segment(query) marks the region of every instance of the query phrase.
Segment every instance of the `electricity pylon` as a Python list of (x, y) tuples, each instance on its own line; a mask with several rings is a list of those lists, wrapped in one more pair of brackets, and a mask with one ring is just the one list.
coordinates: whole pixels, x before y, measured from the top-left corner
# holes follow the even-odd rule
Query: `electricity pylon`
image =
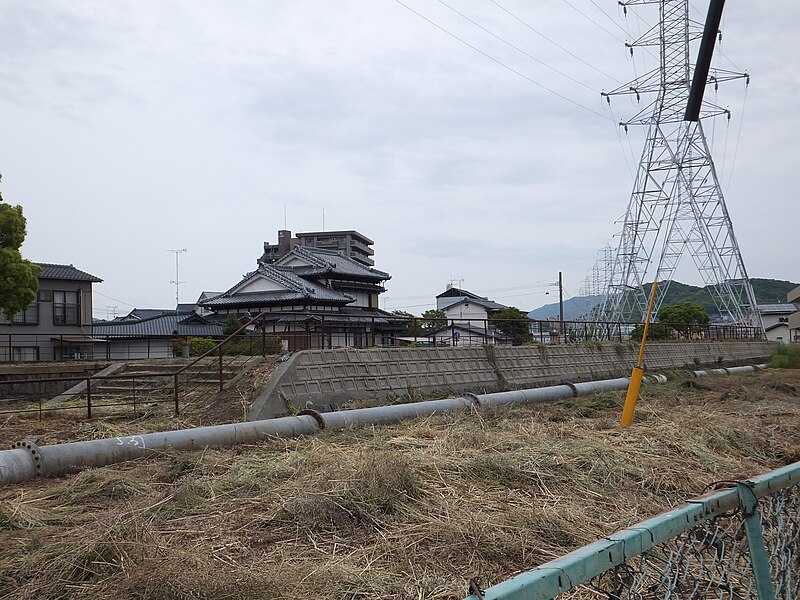
[[(729, 111), (704, 101), (696, 120), (685, 120), (691, 85), (690, 42), (703, 36), (703, 27), (689, 20), (689, 0), (627, 0), (620, 3), (626, 11), (628, 6), (640, 4), (659, 4), (659, 23), (629, 46), (632, 54), (634, 47), (658, 47), (660, 63), (658, 68), (619, 88), (602, 94), (610, 102), (612, 95), (634, 95), (638, 99), (653, 93), (656, 98), (631, 118), (619, 124), (627, 130), (632, 125), (647, 125), (647, 135), (607, 285), (606, 299), (598, 313), (600, 321), (642, 321), (646, 315), (650, 290), (645, 281), (659, 281), (653, 314), (658, 312), (680, 260), (686, 253), (690, 256), (708, 289), (724, 322), (763, 328), (753, 292), (740, 251), (702, 125), (703, 119), (724, 115), (730, 118)], [(744, 78), (749, 84), (749, 74), (713, 69), (710, 76), (701, 75), (703, 84)], [(711, 50), (718, 30), (715, 25), (711, 37)]]

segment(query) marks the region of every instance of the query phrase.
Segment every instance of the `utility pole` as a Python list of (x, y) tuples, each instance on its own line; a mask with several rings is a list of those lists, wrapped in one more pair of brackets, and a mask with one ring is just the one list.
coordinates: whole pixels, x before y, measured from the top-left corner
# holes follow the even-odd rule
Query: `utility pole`
[(175, 280), (172, 280), (170, 283), (175, 285), (176, 289), (176, 306), (175, 311), (177, 316), (178, 311), (179, 299), (179, 287), (181, 283), (185, 283), (184, 281), (180, 281), (179, 276), (179, 254), (188, 252), (186, 248), (169, 250), (167, 251), (175, 254), (175, 271), (176, 273)]
[(567, 336), (565, 328), (564, 317), (563, 294), (563, 283), (562, 272), (559, 272), (558, 286), (559, 288), (559, 309), (560, 325), (560, 329), (563, 333), (564, 337), (564, 342), (567, 343)]

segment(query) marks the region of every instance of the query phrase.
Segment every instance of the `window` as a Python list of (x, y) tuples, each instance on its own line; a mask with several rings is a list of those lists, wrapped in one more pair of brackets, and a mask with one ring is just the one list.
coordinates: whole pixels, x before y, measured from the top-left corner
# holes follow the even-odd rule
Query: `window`
[(39, 304), (35, 301), (25, 310), (14, 315), (10, 321), (1, 311), (0, 314), (0, 323), (5, 324), (13, 323), (15, 325), (38, 325), (39, 321)]
[(39, 302), (53, 302), (53, 290), (44, 290), (40, 289), (38, 293), (38, 298)]
[(80, 314), (79, 297), (78, 292), (74, 291), (53, 291), (53, 325), (80, 325)]

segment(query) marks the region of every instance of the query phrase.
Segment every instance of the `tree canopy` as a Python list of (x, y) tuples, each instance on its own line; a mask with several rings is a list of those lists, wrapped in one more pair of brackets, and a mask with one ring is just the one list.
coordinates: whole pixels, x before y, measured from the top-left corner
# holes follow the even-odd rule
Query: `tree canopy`
[(694, 324), (707, 324), (710, 319), (708, 311), (697, 302), (690, 301), (687, 301), (664, 306), (658, 311), (658, 318), (659, 322), (667, 324), (679, 324), (683, 325)]
[(527, 343), (531, 341), (530, 323), (528, 314), (515, 307), (507, 307), (490, 315), (490, 320), (495, 326), (497, 330), (511, 337), (513, 345), (519, 345)]
[(41, 268), (22, 257), (19, 250), (26, 237), (26, 221), (21, 206), (13, 206), (5, 203), (0, 193), (0, 309), (9, 320), (16, 314), (27, 309), (36, 298), (38, 290), (38, 277), (41, 272)]
[(426, 334), (433, 332), (446, 326), (447, 324), (447, 320), (446, 313), (440, 309), (429, 309), (422, 313), (422, 322), (421, 327)]

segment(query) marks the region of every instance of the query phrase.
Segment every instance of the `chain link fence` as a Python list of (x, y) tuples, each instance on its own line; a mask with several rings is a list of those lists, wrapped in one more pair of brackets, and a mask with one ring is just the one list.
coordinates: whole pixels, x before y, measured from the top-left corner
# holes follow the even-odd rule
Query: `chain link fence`
[(692, 499), (685, 504), (485, 590), (474, 591), (467, 600), (549, 600), (553, 598), (574, 599), (640, 600), (661, 599), (690, 600), (722, 599), (797, 600), (800, 596), (800, 466), (799, 462), (747, 481), (722, 483), (728, 488)]

